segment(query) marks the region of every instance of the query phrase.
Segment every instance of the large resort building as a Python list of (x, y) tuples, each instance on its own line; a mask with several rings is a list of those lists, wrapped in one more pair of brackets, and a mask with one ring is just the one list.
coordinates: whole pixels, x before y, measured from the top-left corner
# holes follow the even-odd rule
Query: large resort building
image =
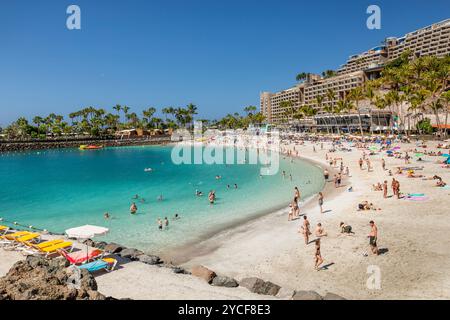
[[(319, 116), (316, 117), (317, 126), (325, 125), (330, 115), (325, 114), (323, 108), (330, 104), (335, 105), (339, 99), (344, 99), (351, 89), (361, 86), (367, 81), (379, 77), (384, 65), (389, 61), (399, 57), (404, 52), (408, 50), (411, 52), (411, 58), (429, 55), (442, 57), (450, 54), (450, 19), (443, 21), (407, 34), (399, 38), (392, 37), (385, 39), (384, 44), (360, 54), (349, 57), (348, 61), (338, 69), (335, 76), (326, 78), (313, 74), (309, 74), (304, 82), (293, 87), (276, 93), (264, 92), (260, 93), (260, 109), (268, 122), (276, 124), (282, 122), (286, 116), (286, 112), (280, 103), (284, 101), (291, 101), (295, 109), (305, 105), (316, 108)], [(363, 119), (374, 119), (375, 123), (366, 122), (366, 126), (387, 127), (390, 115), (386, 112), (375, 111), (363, 103)], [(341, 121), (347, 124), (352, 123), (357, 126), (358, 120), (349, 115)], [(318, 96), (324, 97), (321, 110), (316, 100)], [(332, 117), (335, 122), (339, 121), (336, 117)], [(332, 98), (329, 92), (336, 94)]]

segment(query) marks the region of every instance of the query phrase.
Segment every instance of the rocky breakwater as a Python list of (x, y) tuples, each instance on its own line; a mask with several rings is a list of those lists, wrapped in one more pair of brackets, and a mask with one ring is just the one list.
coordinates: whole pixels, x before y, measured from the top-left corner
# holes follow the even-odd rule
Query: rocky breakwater
[(19, 152), (35, 150), (56, 149), (77, 148), (81, 145), (101, 145), (105, 147), (135, 146), (142, 145), (147, 145), (164, 144), (172, 142), (170, 136), (164, 136), (148, 139), (132, 139), (116, 140), (112, 139), (104, 140), (92, 140), (88, 139), (84, 140), (59, 140), (37, 141), (0, 141), (0, 152)]
[(0, 300), (100, 300), (113, 299), (106, 297), (97, 291), (97, 284), (93, 276), (85, 270), (76, 271), (72, 268), (67, 268), (66, 263), (64, 259), (55, 259), (49, 260), (42, 257), (28, 256), (25, 260), (17, 262), (4, 277), (0, 278)]

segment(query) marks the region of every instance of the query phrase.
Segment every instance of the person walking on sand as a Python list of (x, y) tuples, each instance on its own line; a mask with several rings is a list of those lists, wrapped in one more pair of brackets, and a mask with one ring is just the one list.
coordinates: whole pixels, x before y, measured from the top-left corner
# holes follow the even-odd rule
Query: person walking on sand
[(383, 197), (386, 199), (387, 198), (388, 184), (387, 180), (385, 180), (383, 184)]
[(320, 238), (316, 240), (315, 241), (315, 253), (314, 257), (315, 265), (315, 270), (319, 271), (320, 270), (319, 267), (323, 262), (323, 257), (322, 259), (321, 253)]
[(363, 170), (362, 165), (363, 167), (363, 160), (361, 157), (359, 160), (359, 166), (361, 170)]
[(378, 255), (379, 255), (379, 251), (377, 245), (378, 231), (377, 227), (374, 222), (375, 221), (370, 221), (369, 224), (371, 228), (371, 230), (368, 237), (369, 237), (369, 244), (371, 248), (372, 253)]
[(324, 197), (322, 192), (319, 192), (318, 202), (320, 210), (320, 213), (323, 213), (323, 207)]
[(318, 237), (323, 237), (328, 235), (326, 231), (324, 229), (321, 223), (318, 223), (315, 230), (315, 235)]
[(312, 233), (310, 231), (310, 224), (308, 220), (306, 214), (304, 217), (303, 226), (302, 224), (300, 233), (303, 233), (305, 241), (305, 244), (308, 245), (309, 241), (309, 237)]
[(382, 168), (384, 172), (386, 169), (386, 164), (384, 159), (383, 157), (381, 161), (382, 163)]

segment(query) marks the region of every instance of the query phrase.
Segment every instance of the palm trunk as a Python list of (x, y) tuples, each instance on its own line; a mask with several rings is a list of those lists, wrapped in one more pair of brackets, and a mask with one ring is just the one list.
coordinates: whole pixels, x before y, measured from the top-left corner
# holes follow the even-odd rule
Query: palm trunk
[(359, 125), (359, 126), (361, 134), (361, 137), (364, 137), (363, 127), (362, 126), (362, 122), (361, 113), (359, 109), (359, 105), (357, 102), (356, 107), (358, 113)]

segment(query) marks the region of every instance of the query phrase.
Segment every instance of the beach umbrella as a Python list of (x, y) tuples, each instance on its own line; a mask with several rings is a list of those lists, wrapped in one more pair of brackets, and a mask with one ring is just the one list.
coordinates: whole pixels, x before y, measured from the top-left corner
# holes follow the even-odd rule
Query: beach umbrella
[(371, 146), (370, 148), (369, 146), (369, 150), (374, 151), (378, 151), (379, 148), (375, 146)]
[(422, 153), (416, 153), (415, 156), (418, 157), (422, 157), (425, 155)]
[(445, 157), (450, 157), (450, 154), (443, 154), (440, 156)]
[(391, 149), (393, 150), (398, 150), (402, 149), (398, 146), (393, 148)]
[[(75, 238), (79, 240), (84, 240), (91, 239), (97, 236), (101, 236), (106, 235), (109, 231), (109, 229), (107, 228), (97, 226), (89, 225), (85, 225), (83, 226), (77, 227), (65, 230), (66, 235), (70, 238)], [(86, 245), (86, 252), (87, 258), (89, 255), (89, 248), (87, 244)]]
[(387, 152), (386, 150), (386, 153), (391, 154), (394, 152), (392, 150), (388, 150)]

